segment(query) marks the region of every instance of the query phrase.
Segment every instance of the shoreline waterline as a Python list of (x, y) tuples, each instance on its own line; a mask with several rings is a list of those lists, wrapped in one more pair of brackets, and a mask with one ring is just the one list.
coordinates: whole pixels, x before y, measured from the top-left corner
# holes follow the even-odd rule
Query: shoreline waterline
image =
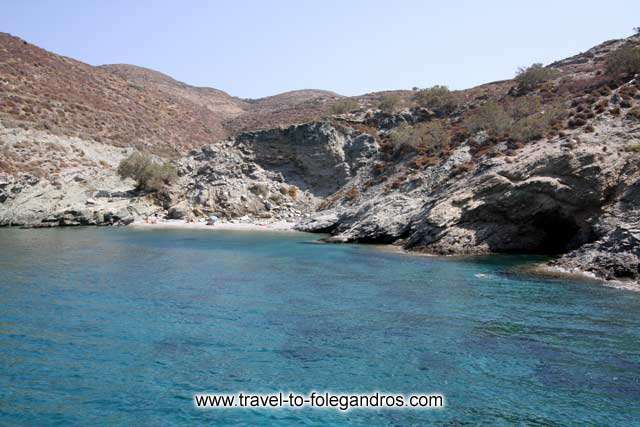
[(181, 220), (165, 220), (165, 221), (153, 223), (139, 222), (135, 222), (128, 225), (127, 228), (140, 229), (170, 229), (193, 230), (205, 230), (214, 231), (218, 230), (231, 231), (259, 231), (300, 233), (301, 231), (294, 229), (296, 222), (286, 222), (282, 221), (270, 223), (240, 222), (235, 223), (229, 222), (220, 222), (212, 225), (208, 225), (204, 223), (191, 223)]

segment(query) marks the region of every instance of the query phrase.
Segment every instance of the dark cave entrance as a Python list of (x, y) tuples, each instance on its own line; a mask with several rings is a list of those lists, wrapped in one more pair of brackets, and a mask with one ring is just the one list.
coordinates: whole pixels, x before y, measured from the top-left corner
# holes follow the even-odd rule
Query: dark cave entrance
[(535, 214), (531, 222), (533, 238), (537, 243), (533, 249), (535, 253), (553, 255), (560, 254), (576, 248), (587, 241), (587, 234), (584, 228), (579, 225), (576, 218), (555, 210)]

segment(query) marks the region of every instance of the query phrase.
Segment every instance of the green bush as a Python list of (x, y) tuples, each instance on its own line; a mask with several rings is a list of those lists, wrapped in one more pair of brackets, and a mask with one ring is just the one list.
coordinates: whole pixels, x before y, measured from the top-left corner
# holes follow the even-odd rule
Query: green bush
[(390, 132), (389, 137), (391, 142), (394, 147), (400, 147), (405, 145), (409, 146), (413, 145), (411, 138), (412, 127), (405, 122), (404, 122), (395, 128)]
[(635, 47), (630, 45), (626, 45), (609, 54), (607, 61), (607, 73), (614, 76), (627, 75), (632, 75), (640, 72), (640, 47)]
[(393, 94), (389, 94), (383, 96), (380, 101), (379, 106), (380, 110), (388, 114), (393, 114), (399, 110), (402, 104), (402, 100), (399, 95)]
[(450, 141), (450, 136), (448, 131), (444, 128), (440, 122), (432, 121), (433, 122), (420, 123), (412, 127), (405, 123), (394, 129), (390, 134), (390, 139), (394, 149), (394, 153), (404, 153), (412, 151), (426, 152), (427, 151), (439, 152), (449, 145)]
[(525, 68), (521, 67), (517, 72), (516, 79), (518, 91), (523, 94), (531, 91), (537, 88), (543, 82), (553, 79), (559, 75), (559, 71), (554, 69), (544, 67), (541, 63), (537, 63)]
[(360, 107), (359, 103), (355, 100), (350, 98), (344, 98), (337, 101), (331, 105), (330, 110), (332, 114), (342, 114), (356, 110)]
[(177, 176), (175, 168), (170, 164), (166, 162), (162, 164), (156, 163), (149, 154), (135, 152), (120, 162), (117, 170), (118, 174), (122, 179), (131, 178), (135, 180), (139, 189), (151, 191), (159, 191), (166, 185), (174, 181)]
[(559, 108), (554, 106), (548, 106), (547, 108), (532, 115), (523, 118), (515, 122), (510, 132), (511, 137), (517, 141), (526, 142), (537, 140), (545, 136), (551, 128), (553, 124), (561, 115)]
[(513, 124), (513, 118), (507, 113), (503, 107), (494, 101), (489, 101), (478, 108), (467, 118), (466, 125), (470, 132), (474, 133), (484, 129), (490, 136), (497, 137), (501, 136), (510, 129)]
[(447, 86), (437, 85), (430, 88), (424, 89), (418, 92), (415, 97), (417, 103), (421, 106), (429, 108), (440, 114), (449, 114), (457, 108), (459, 102), (456, 96), (449, 90)]
[(466, 121), (466, 125), (470, 132), (486, 131), (491, 138), (511, 138), (517, 141), (527, 142), (542, 138), (552, 127), (556, 123), (564, 117), (564, 111), (561, 106), (552, 104), (544, 105), (539, 97), (529, 97), (515, 98), (514, 101), (501, 105), (493, 101), (489, 101), (477, 109)]

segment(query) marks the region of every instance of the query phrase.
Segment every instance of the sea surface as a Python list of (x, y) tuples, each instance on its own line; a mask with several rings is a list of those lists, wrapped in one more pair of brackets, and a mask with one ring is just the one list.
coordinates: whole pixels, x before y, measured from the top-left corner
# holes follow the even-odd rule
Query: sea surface
[[(318, 244), (316, 234), (75, 228), (42, 230), (0, 229), (0, 426), (60, 426), (77, 425), (146, 426), (215, 425), (393, 425), (533, 425), (640, 425), (640, 294), (586, 282), (542, 279), (522, 274), (519, 268), (537, 260), (529, 257), (493, 257), (451, 260), (391, 253), (372, 246)], [(305, 394), (313, 390), (340, 393), (444, 393), (446, 408), (429, 410), (231, 409), (195, 409), (193, 393), (269, 393), (287, 391)]]

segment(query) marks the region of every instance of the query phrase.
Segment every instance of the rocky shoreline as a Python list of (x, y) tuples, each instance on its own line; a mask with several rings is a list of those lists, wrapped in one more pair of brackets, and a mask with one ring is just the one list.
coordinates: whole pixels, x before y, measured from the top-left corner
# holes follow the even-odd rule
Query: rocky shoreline
[[(44, 227), (86, 225), (123, 225), (162, 221), (204, 222), (213, 216), (227, 223), (264, 224), (287, 224), (287, 229), (329, 234), (328, 242), (392, 244), (407, 251), (438, 255), (476, 255), (498, 253), (546, 254), (555, 256), (547, 266), (554, 271), (582, 272), (607, 281), (628, 283), (640, 289), (640, 75), (617, 80), (603, 80), (600, 62), (623, 40), (603, 44), (579, 56), (553, 64), (566, 75), (545, 83), (526, 103), (508, 81), (469, 90), (464, 102), (450, 110), (414, 106), (390, 112), (375, 108), (364, 108), (310, 122), (244, 133), (200, 147), (172, 159), (178, 177), (159, 192), (138, 191), (134, 180), (119, 178), (116, 167), (134, 149), (22, 127), (0, 126), (0, 139), (3, 150), (19, 162), (33, 153), (40, 153), (39, 163), (57, 172), (47, 174), (23, 161), (20, 171), (0, 174), (0, 226)], [(562, 124), (531, 137), (524, 143), (504, 132), (491, 136), (485, 129), (472, 129), (464, 123), (492, 96), (512, 106), (512, 114), (522, 114), (523, 105), (540, 113), (544, 97), (561, 99), (566, 109)], [(405, 147), (392, 141), (404, 129), (441, 133), (428, 145)]]
[[(639, 198), (637, 156), (626, 149), (630, 143), (623, 130), (627, 123), (604, 118), (595, 122), (595, 133), (570, 135), (527, 145), (516, 156), (486, 157), (470, 171), (457, 172), (472, 159), (468, 146), (462, 145), (440, 164), (407, 176), (402, 168), (392, 171), (379, 184), (375, 184), (380, 148), (374, 137), (326, 121), (248, 134), (197, 150), (178, 163), (179, 181), (163, 195), (136, 193), (133, 181), (121, 181), (114, 172), (84, 171), (56, 183), (27, 177), (17, 180), (4, 179), (0, 185), (5, 196), (0, 208), (0, 224), (33, 227), (143, 223), (147, 218), (194, 221), (214, 214), (226, 220), (242, 218), (248, 223), (286, 222), (299, 231), (330, 233), (328, 241), (394, 244), (407, 250), (442, 255), (471, 255), (495, 253), (558, 253), (550, 267), (586, 272), (606, 280), (625, 280), (637, 283), (639, 251), (637, 225)], [(401, 178), (403, 182), (393, 189), (388, 184)]]

